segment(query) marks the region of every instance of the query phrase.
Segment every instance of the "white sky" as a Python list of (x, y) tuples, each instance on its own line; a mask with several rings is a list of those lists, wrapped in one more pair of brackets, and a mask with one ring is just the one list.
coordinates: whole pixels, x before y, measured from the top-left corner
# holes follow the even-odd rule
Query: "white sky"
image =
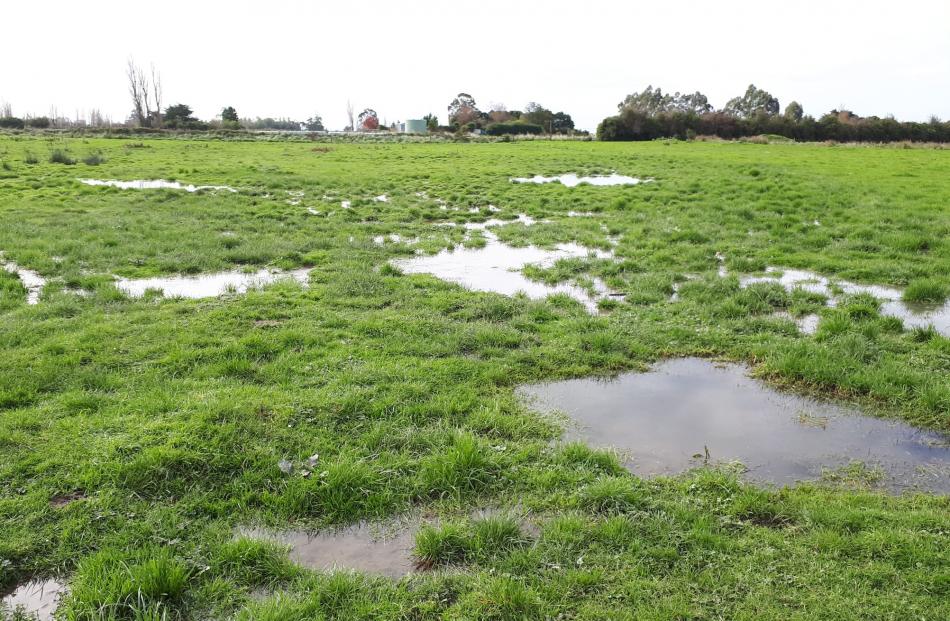
[(118, 122), (131, 110), (123, 70), (130, 54), (143, 66), (154, 62), (163, 77), (166, 104), (185, 102), (206, 120), (232, 104), (242, 117), (287, 116), (300, 120), (318, 112), (331, 130), (344, 127), (346, 99), (351, 99), (358, 112), (369, 105), (389, 122), (436, 113), (444, 123), (448, 103), (459, 90), (471, 93), (483, 110), (496, 101), (518, 110), (530, 100), (572, 114), (578, 127), (592, 129), (626, 94), (652, 84), (670, 92), (701, 90), (717, 108), (752, 82), (779, 97), (782, 107), (795, 98), (814, 116), (844, 106), (863, 116), (892, 114), (903, 120), (926, 120), (931, 114), (950, 119), (950, 0), (784, 1), (654, 2), (595, 0), (442, 2), (364, 0), (360, 2), (271, 0), (264, 2), (53, 0), (41, 3), (4, 2), (0, 32), (0, 101), (11, 102), (15, 114), (47, 115), (52, 104), (66, 117), (95, 107)]

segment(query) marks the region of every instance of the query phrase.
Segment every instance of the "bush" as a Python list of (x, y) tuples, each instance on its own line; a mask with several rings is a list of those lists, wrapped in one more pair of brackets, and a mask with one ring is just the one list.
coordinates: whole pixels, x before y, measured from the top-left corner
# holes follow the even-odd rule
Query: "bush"
[(532, 134), (534, 135), (543, 133), (543, 128), (539, 125), (515, 121), (517, 122), (505, 122), (495, 123), (488, 126), (485, 131), (486, 134), (495, 136), (506, 135), (523, 135)]
[(50, 163), (57, 163), (67, 165), (72, 165), (76, 164), (76, 160), (70, 156), (64, 151), (60, 149), (54, 149), (51, 153), (49, 159)]
[(0, 117), (0, 128), (15, 129), (24, 129), (24, 121), (19, 118), (10, 116), (12, 117)]
[(96, 166), (106, 161), (104, 157), (99, 153), (94, 153), (84, 157), (83, 162), (87, 165)]
[(27, 121), (27, 124), (32, 128), (44, 129), (50, 127), (51, 123), (50, 119), (47, 117), (35, 117)]

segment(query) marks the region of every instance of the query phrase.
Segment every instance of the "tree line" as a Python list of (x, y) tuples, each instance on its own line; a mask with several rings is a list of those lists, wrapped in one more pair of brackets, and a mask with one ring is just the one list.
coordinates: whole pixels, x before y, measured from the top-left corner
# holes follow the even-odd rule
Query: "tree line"
[(849, 110), (833, 110), (817, 118), (805, 114), (802, 105), (792, 100), (781, 113), (780, 100), (764, 90), (750, 84), (744, 94), (729, 100), (722, 109), (715, 110), (703, 93), (665, 93), (651, 85), (641, 92), (633, 92), (618, 104), (618, 114), (604, 119), (597, 127), (597, 139), (608, 141), (632, 141), (665, 138), (691, 139), (703, 135), (729, 139), (763, 135), (776, 135), (799, 141), (884, 142), (899, 141), (932, 142), (950, 142), (950, 122), (942, 122), (934, 116), (927, 122), (902, 122), (890, 117), (862, 117)]

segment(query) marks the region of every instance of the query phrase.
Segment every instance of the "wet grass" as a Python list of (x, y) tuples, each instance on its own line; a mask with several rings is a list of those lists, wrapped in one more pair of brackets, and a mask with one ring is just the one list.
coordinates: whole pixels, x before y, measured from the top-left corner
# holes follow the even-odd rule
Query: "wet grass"
[[(165, 179), (238, 188), (239, 193), (123, 190), (79, 184), (89, 169), (34, 160), (47, 146), (27, 137), (1, 137), (0, 150), (13, 169), (0, 177), (0, 248), (7, 258), (50, 279), (37, 305), (28, 306), (23, 285), (0, 270), (0, 583), (9, 586), (29, 576), (62, 575), (72, 586), (63, 613), (73, 619), (550, 618), (947, 618), (950, 614), (950, 507), (946, 498), (921, 495), (890, 497), (852, 484), (858, 475), (829, 477), (829, 484), (771, 491), (744, 486), (733, 473), (703, 470), (672, 480), (640, 481), (625, 471), (616, 455), (580, 445), (552, 446), (561, 424), (527, 410), (512, 393), (519, 383), (638, 369), (662, 356), (715, 355), (749, 362), (776, 383), (859, 402), (875, 413), (950, 430), (950, 339), (880, 316), (876, 301), (859, 297), (829, 309), (811, 295), (716, 276), (720, 251), (732, 275), (776, 265), (802, 268), (859, 282), (899, 286), (945, 278), (950, 255), (950, 153), (934, 150), (854, 149), (799, 145), (558, 143), (337, 145), (323, 154), (302, 143), (76, 139), (59, 146), (66, 153), (102, 153), (94, 174), (102, 179)], [(617, 260), (575, 259), (531, 275), (543, 281), (599, 277), (627, 296), (596, 317), (565, 295), (541, 301), (470, 292), (426, 275), (402, 275), (385, 261), (412, 255), (412, 245), (372, 243), (374, 235), (417, 236), (428, 253), (462, 241), (466, 232), (433, 224), (484, 220), (470, 207), (500, 206), (502, 219), (526, 212), (540, 223), (495, 229), (503, 242), (546, 246), (569, 241), (616, 252)], [(418, 555), (440, 569), (396, 582), (364, 575), (315, 573), (291, 566), (279, 546), (233, 539), (237, 525), (317, 527), (401, 514), (415, 507), (448, 517), (416, 541)], [(308, 288), (289, 282), (217, 300), (129, 299), (112, 286), (112, 276), (139, 277), (263, 267), (290, 269), (313, 265)], [(600, 188), (510, 184), (509, 177), (595, 170), (657, 179), (641, 186)], [(468, 522), (456, 516), (483, 505), (518, 506), (539, 526), (536, 537), (504, 517)], [(822, 314), (815, 336), (800, 335), (792, 322), (771, 317), (779, 309)], [(281, 471), (281, 460), (303, 463), (318, 453), (313, 471)]]

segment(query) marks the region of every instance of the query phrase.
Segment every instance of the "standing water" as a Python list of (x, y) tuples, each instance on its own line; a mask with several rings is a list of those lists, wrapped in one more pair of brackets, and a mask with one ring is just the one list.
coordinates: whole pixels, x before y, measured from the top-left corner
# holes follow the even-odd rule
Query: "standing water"
[(859, 461), (879, 472), (886, 487), (895, 490), (917, 488), (944, 494), (950, 493), (950, 436), (918, 429), (904, 423), (865, 416), (855, 409), (773, 390), (762, 382), (749, 378), (743, 365), (717, 364), (704, 359), (690, 358), (664, 361), (647, 373), (627, 373), (614, 380), (578, 379), (522, 387), (518, 393), (545, 411), (562, 411), (578, 425), (568, 435), (602, 447), (615, 447), (629, 452), (628, 468), (642, 476), (677, 474), (708, 460), (721, 463), (739, 460), (748, 468), (747, 478), (760, 483), (787, 484), (820, 477), (824, 470), (838, 468)]

